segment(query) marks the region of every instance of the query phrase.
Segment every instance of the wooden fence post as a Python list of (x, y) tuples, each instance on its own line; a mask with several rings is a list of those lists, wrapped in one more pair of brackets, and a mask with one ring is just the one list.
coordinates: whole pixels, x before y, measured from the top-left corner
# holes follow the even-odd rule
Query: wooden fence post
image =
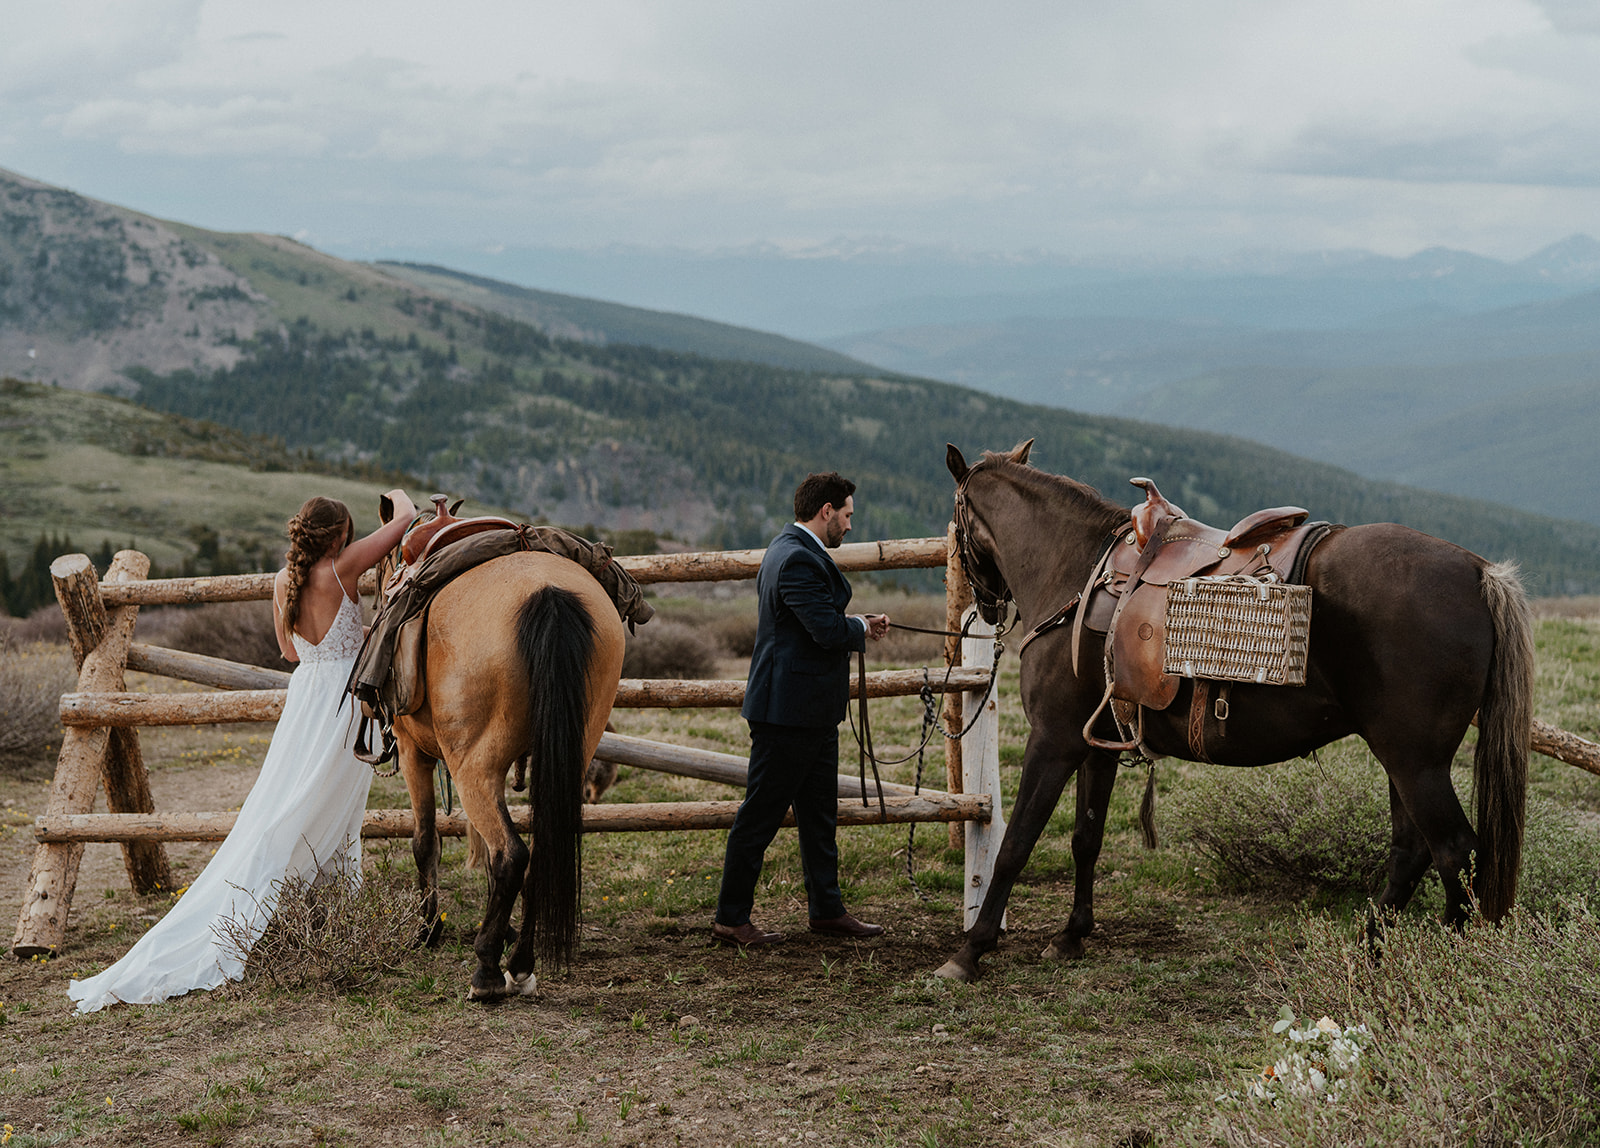
[[(959, 633), (964, 613), (972, 603), (971, 590), (962, 567), (956, 539), (955, 526), (954, 521), (947, 527), (946, 546), (946, 607), (945, 630)], [(945, 747), (947, 775), (945, 791), (953, 793), (964, 792), (962, 740), (945, 738)], [(959, 734), (963, 726), (962, 694), (953, 691), (945, 694), (943, 706), (943, 719), (946, 730)], [(947, 636), (943, 642), (946, 665), (964, 665), (960, 638)], [(950, 848), (961, 847), (964, 839), (962, 826), (952, 823), (948, 828)]]
[[(991, 882), (995, 857), (1006, 828), (1001, 803), (999, 760), (998, 685), (986, 693), (974, 692), (963, 694), (963, 709), (972, 723), (962, 755), (963, 793), (990, 796), (991, 816), (987, 823), (964, 822), (965, 842), (964, 930), (972, 928)], [(993, 665), (994, 627), (981, 620), (972, 607), (968, 637), (962, 642), (965, 665)]]
[[(119, 813), (150, 813), (154, 811), (135, 729), (67, 728), (46, 808), (47, 815), (90, 813), (101, 779), (106, 783), (108, 808)], [(69, 640), (78, 666), (80, 693), (124, 690), (124, 666), (138, 611), (136, 605), (118, 607), (108, 613), (102, 603), (96, 571), (86, 555), (61, 556), (50, 566), (56, 593), (66, 619)], [(53, 954), (63, 941), (83, 848), (82, 843), (50, 843), (37, 846), (12, 948), (16, 957)], [(124, 844), (125, 860), (133, 887), (142, 894), (171, 883), (165, 848), (160, 842), (133, 842)], [(141, 581), (149, 570), (149, 558), (127, 549), (116, 554), (107, 580), (116, 582)]]

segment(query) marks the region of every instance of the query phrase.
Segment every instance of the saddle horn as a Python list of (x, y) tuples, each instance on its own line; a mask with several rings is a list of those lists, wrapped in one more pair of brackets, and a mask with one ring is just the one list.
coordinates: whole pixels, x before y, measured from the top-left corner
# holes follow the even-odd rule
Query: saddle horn
[(1146, 477), (1134, 477), (1129, 480), (1130, 484), (1145, 491), (1146, 499), (1144, 503), (1134, 508), (1131, 515), (1139, 547), (1143, 548), (1154, 534), (1156, 525), (1164, 518), (1186, 518), (1186, 513), (1162, 495), (1153, 480)]

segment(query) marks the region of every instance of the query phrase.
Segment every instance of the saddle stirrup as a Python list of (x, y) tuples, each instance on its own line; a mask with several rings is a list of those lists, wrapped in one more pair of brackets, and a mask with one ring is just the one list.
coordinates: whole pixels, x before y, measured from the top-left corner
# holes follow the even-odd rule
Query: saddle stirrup
[(1110, 741), (1096, 737), (1091, 731), (1100, 715), (1104, 712), (1111, 701), (1113, 685), (1108, 681), (1104, 696), (1084, 725), (1083, 736), (1086, 743), (1093, 748), (1120, 753), (1138, 750), (1142, 737), (1142, 706), (1140, 712), (1139, 725), (1140, 729), (1134, 731), (1134, 739), (1126, 741)]

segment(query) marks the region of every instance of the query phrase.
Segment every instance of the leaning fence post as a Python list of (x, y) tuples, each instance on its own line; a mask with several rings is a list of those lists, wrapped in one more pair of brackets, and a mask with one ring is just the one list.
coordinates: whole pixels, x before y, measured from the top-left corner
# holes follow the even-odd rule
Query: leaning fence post
[[(991, 882), (995, 856), (1004, 835), (1005, 825), (1001, 803), (999, 762), (998, 683), (986, 692), (970, 692), (962, 694), (962, 708), (971, 723), (962, 757), (963, 793), (989, 795), (993, 814), (987, 823), (965, 822), (964, 930), (972, 928)], [(968, 636), (962, 643), (963, 663), (970, 665), (993, 665), (994, 627), (977, 617), (975, 608), (971, 608)]]
[[(108, 811), (115, 813), (153, 814), (154, 805), (137, 728), (112, 728), (102, 773)], [(109, 685), (97, 684), (96, 690), (124, 691), (127, 658), (139, 606), (131, 604), (106, 611), (107, 635), (95, 653), (103, 661)], [(124, 844), (124, 859), (132, 890), (141, 896), (172, 887), (170, 868), (164, 845), (158, 842), (132, 842)], [(144, 580), (151, 562), (146, 555), (129, 549), (116, 553), (104, 581), (115, 584)]]
[[(91, 812), (102, 776), (107, 781), (108, 805), (114, 812), (154, 812), (135, 729), (66, 728), (45, 813), (53, 815)], [(93, 564), (84, 554), (59, 557), (50, 569), (79, 673), (78, 692), (110, 692), (124, 689), (124, 667), (137, 613), (137, 605), (105, 610)], [(82, 843), (45, 843), (36, 848), (12, 949), (18, 958), (52, 954), (62, 945), (83, 849)], [(138, 892), (171, 883), (164, 846), (157, 842), (137, 842), (123, 846), (130, 879)], [(147, 556), (127, 549), (117, 553), (107, 579), (114, 582), (141, 581), (150, 567)]]

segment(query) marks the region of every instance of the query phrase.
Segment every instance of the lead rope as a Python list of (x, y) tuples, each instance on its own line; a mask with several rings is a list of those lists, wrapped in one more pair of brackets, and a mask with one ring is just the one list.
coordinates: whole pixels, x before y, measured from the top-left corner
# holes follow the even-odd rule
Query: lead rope
[(873, 748), (868, 711), (867, 682), (864, 649), (858, 652), (859, 712), (860, 729), (858, 738), (858, 762), (862, 801), (864, 807), (870, 806), (865, 780), (865, 767), (867, 759), (871, 761), (874, 781), (882, 820), (887, 823), (887, 813), (879, 770), (879, 763)]
[[(918, 695), (923, 703), (922, 729), (916, 750), (902, 758), (882, 764), (900, 764), (915, 757), (917, 762), (914, 793), (920, 793), (926, 750), (936, 728), (947, 741), (960, 741), (972, 730), (997, 685), (998, 667), (1005, 649), (1004, 638), (1009, 631), (1008, 618), (1003, 617), (994, 635), (994, 652), (988, 681), (983, 695), (964, 728), (953, 734), (940, 722), (927, 666), (923, 667), (924, 683)], [(871, 758), (881, 811), (887, 820), (878, 768), (880, 763), (873, 750), (866, 710), (866, 685), (864, 652), (858, 652), (860, 729), (853, 716), (851, 724), (860, 751), (859, 772), (864, 807), (869, 804), (865, 783), (865, 759)], [(914, 877), (914, 842), (917, 822), (908, 822), (908, 842), (906, 852), (906, 875), (918, 899), (925, 902), (929, 899)], [(890, 623), (891, 627), (965, 639), (976, 616), (975, 612), (958, 632), (926, 629)], [(944, 686), (946, 693), (954, 664), (946, 666)]]
[[(924, 763), (924, 750), (930, 738), (930, 729), (938, 723), (937, 711), (928, 670), (924, 667), (924, 683), (919, 695), (923, 705), (922, 736), (917, 756), (917, 765), (913, 793), (920, 794)], [(906, 849), (905, 870), (907, 878), (918, 900), (926, 903), (931, 900), (914, 876), (914, 855), (915, 835), (918, 823), (911, 820), (908, 824), (908, 837)]]

